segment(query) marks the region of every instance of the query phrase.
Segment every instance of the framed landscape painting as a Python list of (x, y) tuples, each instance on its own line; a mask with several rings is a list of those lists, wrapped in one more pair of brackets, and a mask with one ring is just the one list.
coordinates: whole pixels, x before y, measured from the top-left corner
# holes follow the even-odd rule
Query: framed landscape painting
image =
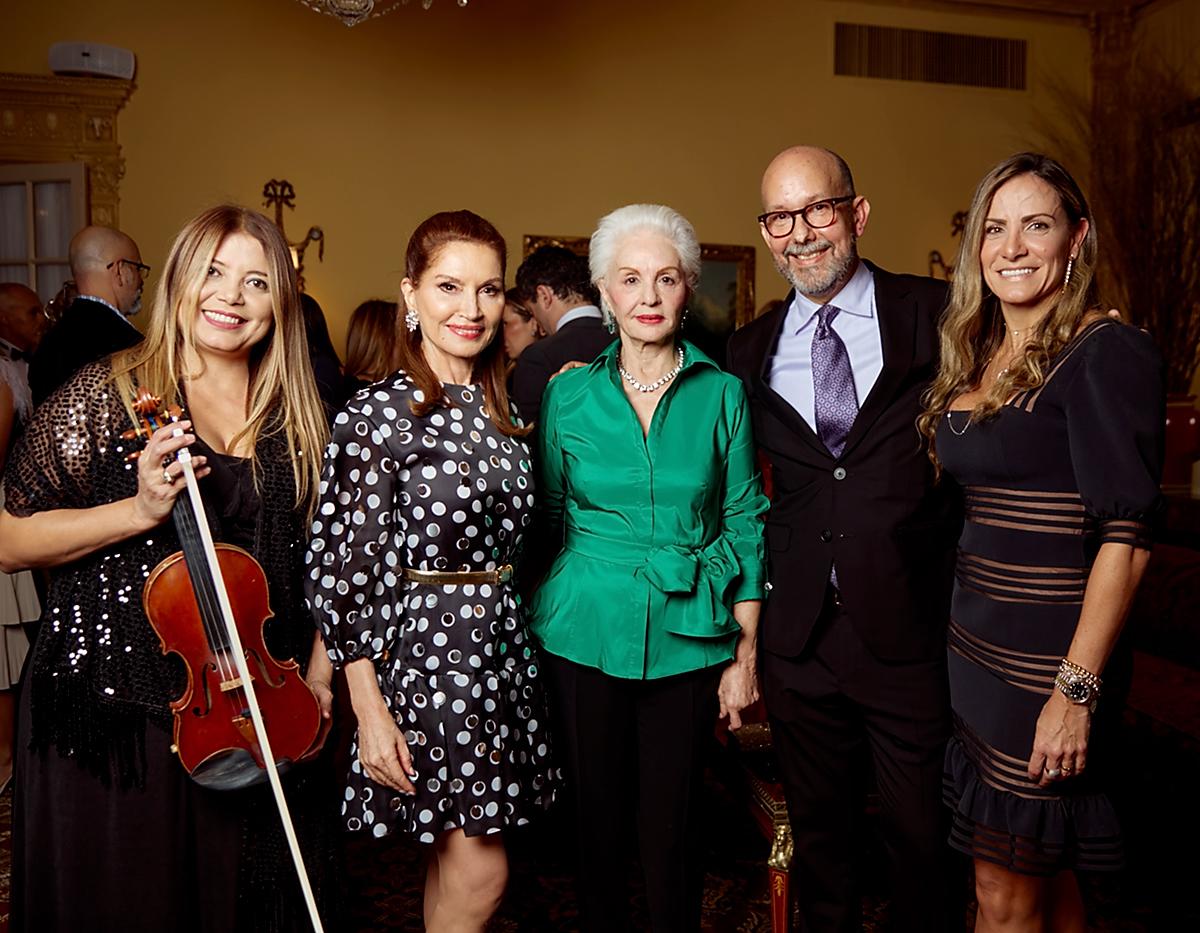
[[(719, 362), (723, 361), (725, 341), (734, 330), (752, 320), (755, 315), (754, 293), (755, 251), (752, 246), (701, 243), (702, 272), (700, 282), (689, 303), (689, 316), (683, 330), (686, 337)], [(523, 239), (523, 256), (544, 245), (563, 246), (584, 257), (588, 256), (589, 238), (579, 236), (526, 234)]]

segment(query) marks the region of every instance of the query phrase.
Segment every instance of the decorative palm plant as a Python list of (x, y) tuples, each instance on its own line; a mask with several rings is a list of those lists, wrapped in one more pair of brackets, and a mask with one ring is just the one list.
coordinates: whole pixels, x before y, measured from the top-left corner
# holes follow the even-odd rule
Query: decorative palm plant
[(1140, 63), (1124, 87), (1124, 107), (1111, 107), (1094, 123), (1091, 137), (1093, 208), (1101, 235), (1102, 284), (1130, 320), (1149, 331), (1155, 337), (1167, 363), (1167, 391), (1188, 394), (1200, 359), (1200, 101), (1179, 74), (1160, 63)]
[(1101, 242), (1099, 275), (1104, 295), (1129, 320), (1153, 334), (1166, 360), (1168, 392), (1187, 395), (1200, 362), (1200, 100), (1182, 72), (1154, 56), (1141, 55), (1119, 76), (1109, 76), (1109, 85), (1090, 102), (1060, 87), (1053, 95), (1056, 110), (1043, 132), (1049, 149), (1078, 171), (1090, 166), (1088, 193)]

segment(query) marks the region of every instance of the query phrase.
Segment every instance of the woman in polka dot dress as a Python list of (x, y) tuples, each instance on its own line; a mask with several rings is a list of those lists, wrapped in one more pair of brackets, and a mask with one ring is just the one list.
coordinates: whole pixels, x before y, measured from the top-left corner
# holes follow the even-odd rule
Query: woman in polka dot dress
[(382, 836), (401, 831), (431, 846), (424, 907), (426, 929), (481, 929), (498, 904), (508, 872), (501, 831), (524, 823), (551, 804), (559, 779), (551, 761), (542, 681), (520, 602), (511, 588), (512, 564), (535, 504), (526, 431), (509, 413), (500, 340), (495, 341), (504, 305), (504, 241), (490, 223), (467, 210), (436, 214), (418, 227), (408, 245), (403, 293), (406, 310), (400, 372), (357, 394), (335, 420), (308, 559), (307, 591), (335, 664), (345, 670), (357, 723), (343, 811), (347, 829)]

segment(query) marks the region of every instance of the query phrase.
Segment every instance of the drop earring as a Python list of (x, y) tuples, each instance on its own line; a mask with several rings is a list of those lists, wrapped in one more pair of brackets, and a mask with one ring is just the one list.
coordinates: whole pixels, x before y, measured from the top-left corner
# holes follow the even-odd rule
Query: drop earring
[(1063, 288), (1065, 290), (1069, 286), (1073, 270), (1073, 265), (1075, 258), (1074, 256), (1070, 256), (1066, 268), (1066, 272), (1064, 277)]
[(419, 321), (417, 313), (414, 308), (408, 307), (405, 314), (405, 326), (410, 333), (414, 332), (418, 329)]

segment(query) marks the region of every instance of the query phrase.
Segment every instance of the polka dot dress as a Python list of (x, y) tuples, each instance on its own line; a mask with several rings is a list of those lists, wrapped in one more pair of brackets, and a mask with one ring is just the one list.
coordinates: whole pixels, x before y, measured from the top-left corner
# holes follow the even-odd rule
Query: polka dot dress
[(401, 570), (464, 571), (496, 570), (513, 561), (534, 505), (529, 449), (523, 439), (504, 436), (487, 416), (482, 387), (446, 385), (445, 390), (453, 405), (417, 418), (408, 403), (423, 397), (404, 372), (360, 392), (335, 419), (308, 556), (307, 591), (334, 662), (341, 667), (360, 658), (372, 659), (382, 695), (406, 738), (417, 774), (413, 798), (371, 781), (359, 765), (356, 734), (342, 811), (347, 829), (383, 836), (398, 830), (431, 844), (441, 832), (456, 828), (477, 836), (524, 823), (551, 803), (560, 777), (551, 763), (545, 697), (536, 654), (518, 598), (508, 584), (440, 585), (405, 582)]

